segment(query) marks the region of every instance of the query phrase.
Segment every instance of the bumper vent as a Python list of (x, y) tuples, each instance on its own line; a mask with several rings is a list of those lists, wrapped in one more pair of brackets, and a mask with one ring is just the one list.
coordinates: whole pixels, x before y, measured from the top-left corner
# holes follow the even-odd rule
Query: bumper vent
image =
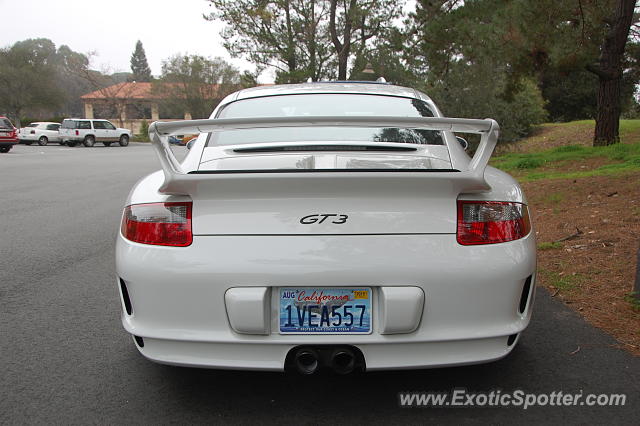
[(144, 346), (144, 341), (142, 337), (133, 335), (135, 336), (133, 336), (136, 343), (140, 348), (143, 348)]
[(120, 278), (119, 280), (120, 284), (122, 298), (125, 309), (127, 314), (130, 315), (132, 314), (132, 306), (127, 288), (125, 283), (124, 280)]
[(527, 306), (531, 288), (532, 276), (530, 275), (526, 280), (524, 284), (519, 305), (519, 313), (522, 314), (525, 312)]

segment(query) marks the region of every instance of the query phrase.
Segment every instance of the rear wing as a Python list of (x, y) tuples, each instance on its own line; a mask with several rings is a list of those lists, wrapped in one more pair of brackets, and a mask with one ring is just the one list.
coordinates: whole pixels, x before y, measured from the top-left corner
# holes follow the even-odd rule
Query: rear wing
[[(469, 164), (468, 169), (453, 173), (448, 171), (426, 173), (413, 171), (397, 172), (393, 173), (417, 175), (423, 173), (429, 179), (445, 179), (455, 184), (456, 189), (462, 192), (484, 192), (491, 189), (484, 177), (484, 172), (496, 145), (499, 133), (499, 125), (493, 119), (468, 119), (433, 117), (352, 116), (329, 116), (301, 117), (268, 117), (190, 120), (166, 122), (153, 122), (149, 128), (149, 136), (160, 161), (165, 179), (159, 191), (166, 194), (190, 195), (201, 185), (228, 177), (223, 173), (199, 174), (190, 174), (185, 171), (170, 149), (169, 136), (175, 134), (186, 134), (205, 133), (229, 130), (286, 127), (388, 127), (448, 131), (481, 134), (481, 139), (479, 146)], [(387, 171), (373, 172), (336, 170), (332, 175), (344, 174), (344, 178), (359, 177), (365, 173), (367, 177), (391, 175)], [(279, 169), (272, 172), (261, 173), (261, 178), (267, 179), (274, 176), (281, 176)], [(312, 177), (320, 172), (311, 170), (297, 176)], [(234, 171), (233, 178), (241, 178), (241, 175), (251, 175), (251, 170), (245, 173)]]

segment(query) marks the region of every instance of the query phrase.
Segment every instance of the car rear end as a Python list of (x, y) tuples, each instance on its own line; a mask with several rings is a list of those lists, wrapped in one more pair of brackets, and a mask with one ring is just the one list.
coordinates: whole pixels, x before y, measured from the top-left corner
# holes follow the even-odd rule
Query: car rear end
[(59, 136), (62, 142), (70, 145), (74, 145), (80, 142), (84, 141), (85, 136), (87, 132), (91, 130), (91, 125), (89, 120), (71, 119), (64, 119), (59, 129)]
[(17, 129), (13, 125), (9, 119), (5, 117), (0, 117), (0, 153), (5, 153), (10, 151), (13, 146), (19, 143), (18, 134)]
[(26, 144), (32, 143), (38, 140), (37, 130), (40, 124), (41, 123), (31, 123), (19, 129), (18, 134), (19, 141), (22, 143), (28, 143)]
[[(248, 107), (234, 114), (233, 109), (221, 110), (208, 133), (204, 122), (192, 126), (203, 131), (182, 165), (175, 163), (159, 125), (151, 131), (164, 169), (142, 180), (129, 196), (116, 246), (117, 279), (123, 306), (122, 321), (143, 356), (167, 364), (222, 368), (277, 370), (289, 368), (309, 374), (324, 366), (342, 374), (357, 369), (419, 368), (476, 363), (499, 359), (511, 351), (530, 319), (535, 277), (535, 243), (523, 194), (510, 176), (481, 164), (481, 177), (456, 169), (462, 165), (472, 170), (489, 155), (498, 134), (491, 122), (438, 119), (435, 107), (417, 114), (420, 118), (372, 117), (372, 107), (363, 114), (363, 105), (381, 100), (361, 98), (360, 118), (301, 118), (232, 120), (252, 116)], [(484, 144), (472, 161), (463, 158), (448, 123), (458, 129), (481, 129)], [(362, 129), (373, 129), (384, 137), (362, 141)], [(411, 129), (411, 120), (428, 130), (423, 133), (397, 131)], [(397, 112), (404, 107), (387, 98), (384, 105)], [(417, 110), (426, 106), (410, 98)], [(226, 118), (226, 128), (213, 129)]]

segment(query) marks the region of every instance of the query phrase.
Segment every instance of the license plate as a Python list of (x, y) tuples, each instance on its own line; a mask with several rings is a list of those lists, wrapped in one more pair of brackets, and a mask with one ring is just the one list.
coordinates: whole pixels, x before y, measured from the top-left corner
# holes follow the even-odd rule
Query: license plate
[(281, 334), (369, 334), (371, 330), (371, 289), (367, 287), (357, 288), (279, 288), (279, 329)]

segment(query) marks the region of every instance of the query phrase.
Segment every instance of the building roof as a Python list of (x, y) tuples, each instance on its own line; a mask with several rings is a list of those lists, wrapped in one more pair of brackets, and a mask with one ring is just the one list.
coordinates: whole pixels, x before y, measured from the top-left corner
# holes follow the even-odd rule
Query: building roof
[[(79, 98), (86, 100), (117, 99), (126, 100), (144, 100), (163, 99), (168, 95), (153, 90), (153, 83), (149, 82), (124, 82), (109, 86), (83, 95)], [(211, 85), (211, 93), (215, 93), (219, 88), (219, 85)], [(166, 85), (175, 84), (173, 83), (162, 83)]]
[(130, 99), (155, 99), (159, 98), (158, 94), (152, 94), (152, 83), (148, 82), (123, 82), (85, 94), (80, 97), (82, 99), (105, 99), (109, 98)]

